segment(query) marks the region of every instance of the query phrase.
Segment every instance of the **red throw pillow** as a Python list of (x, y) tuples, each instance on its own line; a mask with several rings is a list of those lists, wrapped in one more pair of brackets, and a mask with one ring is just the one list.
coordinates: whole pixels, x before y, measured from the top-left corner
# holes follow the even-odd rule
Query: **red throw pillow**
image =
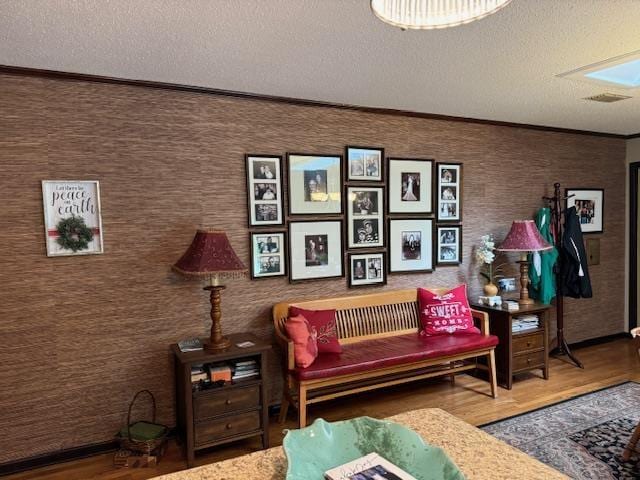
[(466, 293), (466, 285), (463, 284), (442, 294), (438, 294), (422, 288), (418, 288), (418, 298), (420, 310), (420, 317), (422, 328), (420, 335), (426, 336), (451, 334), (460, 333), (481, 333), (474, 325), (474, 323)]
[(300, 315), (304, 316), (312, 327), (315, 327), (317, 335), (317, 344), (319, 353), (341, 353), (342, 349), (338, 341), (336, 321), (336, 310), (308, 310), (292, 306), (289, 308), (289, 315), (292, 316)]
[(294, 357), (296, 366), (305, 368), (311, 365), (317, 357), (318, 353), (314, 329), (309, 324), (307, 320), (301, 315), (288, 318), (285, 324), (285, 328), (289, 337), (294, 342)]

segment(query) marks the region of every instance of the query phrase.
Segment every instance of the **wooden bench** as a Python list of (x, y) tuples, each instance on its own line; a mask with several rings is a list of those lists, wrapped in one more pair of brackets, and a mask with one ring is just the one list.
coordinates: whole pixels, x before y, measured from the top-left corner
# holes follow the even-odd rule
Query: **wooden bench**
[[(489, 322), (487, 313), (472, 310), (473, 317), (481, 331), (481, 335), (452, 335), (423, 338), (418, 337), (419, 318), (417, 299), (417, 288), (364, 295), (306, 301), (294, 301), (278, 303), (273, 308), (273, 316), (276, 338), (284, 350), (284, 383), (280, 417), (282, 423), (286, 417), (289, 405), (297, 405), (299, 426), (304, 428), (307, 418), (306, 411), (307, 405), (351, 394), (436, 376), (451, 375), (476, 368), (487, 369), (491, 394), (494, 399), (497, 394), (494, 351), (497, 339), (489, 334)], [(343, 348), (343, 354), (321, 354), (314, 364), (325, 355), (324, 363), (340, 365), (335, 374), (305, 375), (313, 373), (314, 365), (306, 369), (296, 368), (294, 360), (294, 346), (287, 336), (285, 327), (290, 305), (311, 310), (336, 309), (337, 331), (339, 342)], [(425, 354), (402, 361), (396, 358), (393, 365), (383, 365), (348, 373), (344, 364), (355, 345), (362, 350), (374, 352), (378, 358), (386, 353), (385, 342), (394, 343), (398, 353), (398, 342), (406, 342), (415, 348), (417, 342), (424, 346)], [(466, 361), (483, 357), (487, 357), (487, 365)], [(442, 294), (447, 289), (430, 289)], [(461, 351), (455, 352), (457, 343)]]

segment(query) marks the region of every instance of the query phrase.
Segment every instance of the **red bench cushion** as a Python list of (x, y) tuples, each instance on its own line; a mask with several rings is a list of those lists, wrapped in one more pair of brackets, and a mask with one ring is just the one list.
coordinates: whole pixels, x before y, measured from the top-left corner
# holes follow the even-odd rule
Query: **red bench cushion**
[(307, 380), (331, 377), (372, 370), (380, 368), (411, 363), (429, 359), (454, 355), (490, 348), (498, 345), (498, 338), (492, 335), (488, 336), (473, 333), (441, 336), (421, 337), (416, 333), (369, 340), (351, 344), (343, 345), (341, 354), (329, 353), (320, 353), (312, 365), (306, 368), (295, 368), (292, 373), (299, 380)]

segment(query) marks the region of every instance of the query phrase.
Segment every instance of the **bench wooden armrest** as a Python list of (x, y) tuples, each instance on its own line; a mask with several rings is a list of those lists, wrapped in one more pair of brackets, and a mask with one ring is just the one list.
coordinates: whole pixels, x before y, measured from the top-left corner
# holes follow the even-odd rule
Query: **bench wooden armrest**
[(291, 370), (295, 367), (294, 344), (280, 329), (276, 327), (275, 330), (276, 339), (280, 345), (286, 352), (286, 364), (287, 370)]
[(479, 320), (481, 333), (485, 336), (487, 336), (490, 334), (489, 327), (489, 315), (485, 312), (480, 311), (471, 309), (471, 311), (473, 318)]

